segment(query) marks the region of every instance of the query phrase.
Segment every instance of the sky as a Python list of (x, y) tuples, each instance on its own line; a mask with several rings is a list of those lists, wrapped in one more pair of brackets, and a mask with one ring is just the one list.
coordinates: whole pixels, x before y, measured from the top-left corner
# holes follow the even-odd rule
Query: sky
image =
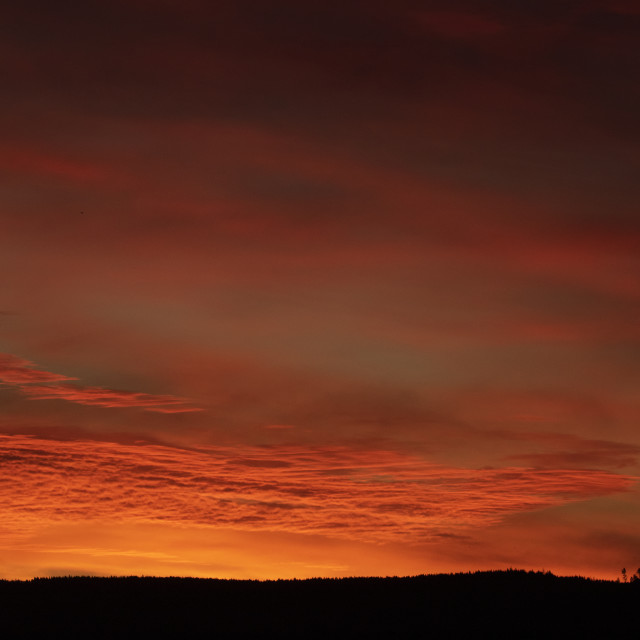
[(172, 575), (259, 579), (321, 576), (400, 575), (513, 567), (608, 578), (640, 565), (640, 123), (640, 10), (633, 0), (440, 1), (314, 0), (87, 0), (82, 3), (25, 0), (4, 6), (0, 32), (0, 384), (0, 578), (64, 575)]

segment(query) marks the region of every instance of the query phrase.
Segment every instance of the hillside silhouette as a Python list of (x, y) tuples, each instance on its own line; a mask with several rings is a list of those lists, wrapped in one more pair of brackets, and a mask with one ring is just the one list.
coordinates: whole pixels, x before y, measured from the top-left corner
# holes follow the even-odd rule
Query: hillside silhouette
[(355, 578), (262, 581), (179, 578), (119, 577), (106, 578), (86, 577), (39, 578), (28, 581), (0, 581), (0, 601), (2, 609), (2, 636), (8, 638), (39, 637), (126, 638), (130, 637), (285, 638), (617, 638), (638, 638), (640, 602), (640, 580), (629, 584), (576, 577), (558, 577), (550, 573), (511, 570), (457, 574), (445, 574), (395, 578)]

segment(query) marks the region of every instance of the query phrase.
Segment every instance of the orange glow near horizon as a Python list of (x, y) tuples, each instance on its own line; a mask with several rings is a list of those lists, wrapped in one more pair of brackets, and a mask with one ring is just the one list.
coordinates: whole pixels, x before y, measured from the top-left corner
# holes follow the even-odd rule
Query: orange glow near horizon
[[(124, 445), (106, 442), (48, 440), (27, 436), (0, 436), (0, 502), (4, 514), (2, 544), (6, 552), (14, 544), (14, 551), (37, 558), (63, 557), (74, 564), (84, 557), (84, 571), (103, 571), (108, 560), (112, 571), (168, 575), (182, 568), (201, 576), (211, 575), (210, 563), (230, 562), (235, 554), (252, 554), (251, 549), (236, 544), (234, 554), (211, 550), (194, 552), (192, 538), (243, 539), (255, 545), (261, 534), (272, 540), (285, 539), (320, 539), (340, 550), (336, 559), (314, 565), (291, 559), (284, 549), (277, 553), (281, 567), (261, 567), (264, 558), (256, 565), (222, 569), (222, 576), (258, 578), (308, 576), (327, 571), (332, 575), (353, 575), (354, 571), (376, 572), (375, 564), (366, 569), (362, 562), (344, 562), (344, 549), (350, 546), (422, 546), (448, 539), (463, 539), (469, 530), (498, 525), (508, 516), (629, 491), (636, 479), (625, 475), (596, 471), (507, 467), (498, 469), (464, 469), (431, 464), (414, 456), (388, 451), (322, 447), (278, 446), (188, 449), (148, 444)], [(81, 539), (83, 530), (95, 531), (112, 526), (118, 531), (147, 528), (161, 537), (171, 532), (186, 546), (169, 555), (151, 539), (136, 540), (134, 549), (77, 546), (64, 538), (33, 545), (39, 531), (69, 531)], [(24, 577), (17, 566), (14, 570), (3, 577)], [(386, 551), (375, 553), (382, 558), (399, 554)]]

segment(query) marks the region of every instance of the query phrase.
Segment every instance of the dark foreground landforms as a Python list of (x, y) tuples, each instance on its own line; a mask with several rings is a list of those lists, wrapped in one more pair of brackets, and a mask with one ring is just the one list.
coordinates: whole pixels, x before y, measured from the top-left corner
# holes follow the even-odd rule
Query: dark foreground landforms
[(392, 578), (366, 578), (254, 581), (178, 578), (121, 577), (117, 578), (76, 577), (45, 578), (26, 581), (0, 581), (0, 634), (6, 638), (40, 637), (85, 638), (173, 637), (178, 638), (372, 638), (604, 638), (640, 638), (640, 581), (629, 584), (572, 577), (558, 577), (546, 572), (502, 571)]

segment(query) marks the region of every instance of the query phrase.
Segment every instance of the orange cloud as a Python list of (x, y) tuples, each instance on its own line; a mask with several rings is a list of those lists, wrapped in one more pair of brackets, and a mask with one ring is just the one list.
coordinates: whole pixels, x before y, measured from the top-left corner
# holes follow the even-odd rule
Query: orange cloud
[(35, 364), (9, 354), (0, 354), (0, 381), (18, 388), (20, 392), (30, 398), (38, 400), (53, 399), (60, 399), (79, 404), (112, 408), (123, 407), (139, 407), (149, 411), (163, 413), (179, 413), (201, 411), (198, 407), (188, 406), (186, 399), (168, 395), (157, 395), (96, 387), (87, 387), (60, 383), (74, 378), (37, 369)]
[(6, 529), (11, 535), (30, 534), (46, 523), (85, 520), (124, 522), (170, 522), (174, 524), (329, 535), (352, 540), (386, 542), (424, 542), (471, 527), (494, 525), (510, 514), (540, 509), (628, 490), (636, 478), (611, 472), (568, 469), (543, 470), (519, 467), (476, 469), (432, 464), (415, 456), (382, 450), (357, 450), (344, 447), (212, 447), (188, 450), (158, 445), (133, 446), (91, 441), (55, 441), (25, 436), (0, 436), (1, 483), (0, 500)]

